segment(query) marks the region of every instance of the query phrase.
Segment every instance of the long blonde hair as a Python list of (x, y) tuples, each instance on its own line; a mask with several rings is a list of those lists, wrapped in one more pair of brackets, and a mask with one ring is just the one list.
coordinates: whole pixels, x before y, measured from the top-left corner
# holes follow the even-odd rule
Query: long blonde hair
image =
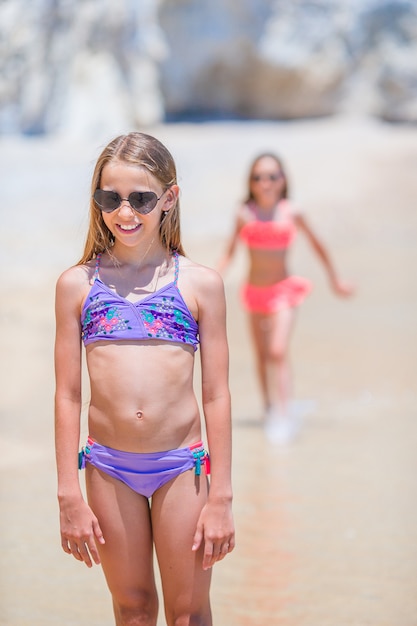
[[(104, 149), (98, 159), (93, 174), (91, 188), (89, 229), (87, 233), (84, 251), (78, 265), (83, 264), (112, 247), (114, 243), (114, 237), (104, 222), (101, 211), (92, 198), (94, 193), (100, 186), (102, 172), (105, 165), (111, 162), (120, 162), (146, 168), (160, 183), (165, 191), (171, 186), (177, 184), (177, 178), (175, 162), (171, 154), (161, 142), (152, 136), (138, 132), (132, 132), (113, 139)], [(161, 215), (160, 230), (161, 242), (168, 252), (177, 251), (181, 256), (185, 254), (181, 243), (180, 230), (180, 206), (178, 198), (175, 206)]]

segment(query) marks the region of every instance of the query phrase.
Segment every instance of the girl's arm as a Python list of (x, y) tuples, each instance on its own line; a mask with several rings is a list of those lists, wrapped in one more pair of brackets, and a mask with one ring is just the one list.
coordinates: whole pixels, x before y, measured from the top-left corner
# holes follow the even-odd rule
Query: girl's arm
[(235, 253), (239, 239), (239, 233), (244, 223), (244, 209), (245, 208), (241, 207), (237, 215), (235, 222), (233, 231), (226, 245), (226, 249), (217, 266), (217, 270), (221, 275), (226, 270), (232, 259)]
[(298, 214), (294, 216), (294, 220), (298, 229), (304, 232), (313, 249), (323, 264), (327, 272), (331, 286), (336, 293), (341, 296), (349, 296), (353, 294), (354, 290), (353, 286), (340, 280), (337, 274), (335, 267), (329, 254), (325, 246), (317, 237), (303, 215)]
[(102, 534), (96, 518), (84, 500), (80, 486), (78, 472), (78, 454), (80, 434), (81, 392), (81, 360), (80, 315), (82, 296), (83, 269), (76, 267), (66, 271), (58, 280), (56, 290), (56, 321), (55, 366), (56, 385), (55, 402), (55, 440), (58, 486), (58, 498), (60, 510), (61, 543), (64, 551), (91, 567), (93, 559), (96, 564), (100, 562), (94, 539), (103, 542)]
[(233, 549), (235, 544), (232, 510), (231, 459), (231, 404), (228, 377), (229, 364), (226, 331), (226, 316), (225, 297), (222, 278), (214, 271), (206, 268), (200, 268), (204, 275), (199, 281), (198, 311), (202, 373), (202, 399), (211, 465), (211, 480), (208, 500), (200, 516), (192, 549), (196, 550), (204, 540), (204, 551), (203, 568), (207, 569)]

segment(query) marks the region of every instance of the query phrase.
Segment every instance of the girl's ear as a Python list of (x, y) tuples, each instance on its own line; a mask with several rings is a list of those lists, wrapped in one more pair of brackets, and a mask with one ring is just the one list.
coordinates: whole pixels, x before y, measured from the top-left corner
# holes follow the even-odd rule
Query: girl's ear
[(180, 190), (178, 185), (173, 185), (166, 191), (164, 204), (162, 210), (166, 212), (175, 206), (177, 202), (179, 196), (179, 192)]

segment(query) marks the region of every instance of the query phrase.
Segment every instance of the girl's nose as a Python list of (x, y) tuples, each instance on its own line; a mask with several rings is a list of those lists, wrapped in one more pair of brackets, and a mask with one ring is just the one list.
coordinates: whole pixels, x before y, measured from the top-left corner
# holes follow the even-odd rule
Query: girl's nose
[(121, 203), (118, 210), (118, 213), (124, 215), (128, 215), (128, 217), (132, 217), (130, 216), (135, 213), (128, 200), (126, 199), (122, 199)]

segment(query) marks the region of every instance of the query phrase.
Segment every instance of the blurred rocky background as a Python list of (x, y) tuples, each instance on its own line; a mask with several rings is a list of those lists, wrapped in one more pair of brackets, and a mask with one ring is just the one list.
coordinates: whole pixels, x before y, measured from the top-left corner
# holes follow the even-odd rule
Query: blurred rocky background
[(417, 122), (417, 4), (414, 0), (238, 0), (56, 0), (0, 0), (0, 134), (60, 134), (85, 137), (117, 132), (167, 121), (193, 119), (288, 119), (323, 116), (341, 113), (367, 114), (395, 122)]

